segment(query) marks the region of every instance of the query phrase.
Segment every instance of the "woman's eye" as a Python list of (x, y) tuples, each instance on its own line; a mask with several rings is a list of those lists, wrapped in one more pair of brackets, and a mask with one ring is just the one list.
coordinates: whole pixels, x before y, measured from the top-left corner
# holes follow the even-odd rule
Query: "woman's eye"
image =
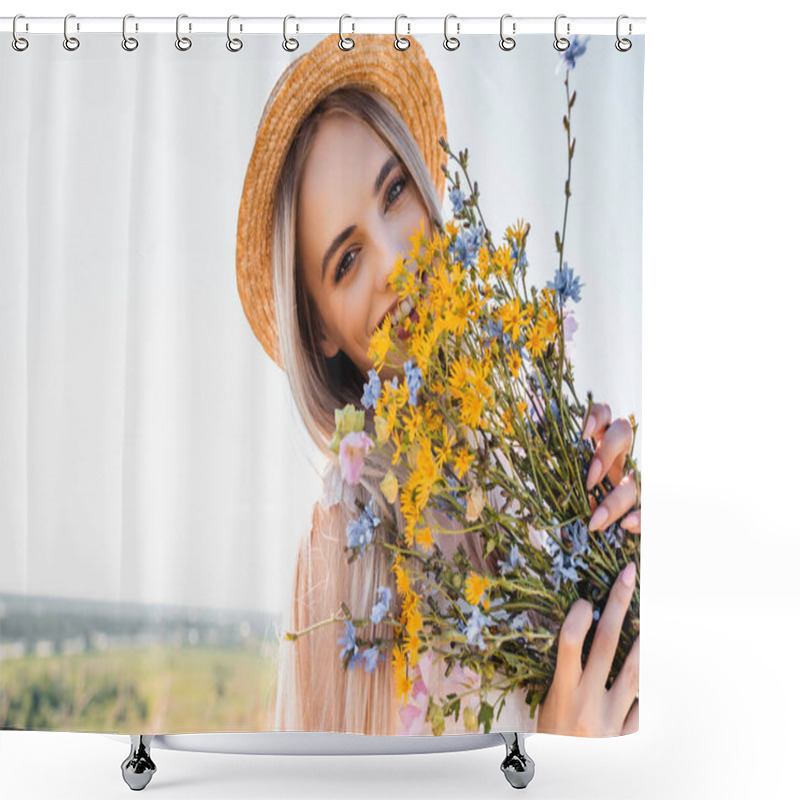
[(399, 177), (391, 184), (387, 192), (386, 199), (386, 205), (387, 207), (392, 204), (397, 197), (401, 194), (406, 184), (406, 180), (405, 177)]
[[(407, 183), (405, 176), (400, 176), (393, 181), (389, 187), (386, 194), (386, 207), (391, 206), (402, 193)], [(344, 254), (337, 266), (335, 277), (337, 283), (349, 270), (352, 264), (356, 251), (350, 250)]]
[(350, 250), (345, 253), (337, 266), (336, 275), (336, 282), (338, 282), (347, 271), (342, 269), (346, 263), (348, 268), (352, 263), (352, 259), (348, 260), (348, 256), (354, 256), (354, 251)]

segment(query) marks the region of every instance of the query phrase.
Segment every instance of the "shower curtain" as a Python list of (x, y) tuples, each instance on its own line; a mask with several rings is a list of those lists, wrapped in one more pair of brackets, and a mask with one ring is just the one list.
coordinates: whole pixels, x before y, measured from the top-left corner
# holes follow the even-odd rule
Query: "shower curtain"
[[(300, 35), (293, 51), (279, 35), (250, 36), (228, 49), (225, 34), (195, 36), (184, 50), (172, 34), (139, 34), (136, 49), (120, 48), (120, 35), (86, 33), (71, 51), (59, 35), (34, 36), (25, 51), (2, 45), (0, 301), (0, 727), (5, 729), (137, 733), (299, 730), (408, 735), (511, 731), (608, 736), (637, 730), (641, 477), (642, 35), (627, 52), (615, 49), (613, 35), (572, 35), (564, 52), (545, 34), (519, 36), (513, 49), (499, 48), (497, 35), (462, 36), (456, 49), (444, 48), (441, 34), (415, 34), (403, 50), (392, 35), (356, 34), (341, 48), (339, 35)], [(580, 728), (565, 723), (558, 707), (578, 708), (575, 668), (615, 701), (610, 728)]]

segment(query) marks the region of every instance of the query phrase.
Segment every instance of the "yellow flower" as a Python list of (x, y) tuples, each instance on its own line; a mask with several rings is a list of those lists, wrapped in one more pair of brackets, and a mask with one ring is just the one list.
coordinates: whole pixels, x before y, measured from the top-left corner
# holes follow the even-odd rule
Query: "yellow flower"
[(432, 552), (433, 546), (433, 540), (430, 527), (427, 526), (417, 530), (417, 541), (425, 552)]
[(513, 227), (509, 226), (506, 230), (506, 237), (516, 241), (520, 241), (527, 235), (530, 228), (530, 224), (525, 222), (521, 219), (518, 219), (516, 223)]
[[(484, 592), (489, 589), (490, 581), (486, 578), (479, 575), (473, 570), (466, 579), (465, 596), (468, 602), (472, 605), (478, 605), (481, 601)], [(488, 597), (483, 607), (488, 608)]]
[(443, 243), (445, 247), (450, 245), (450, 240), (454, 239), (457, 235), (459, 231), (460, 227), (454, 220), (448, 220), (445, 225), (445, 230), (449, 240)]
[(522, 359), (518, 350), (513, 350), (511, 354), (507, 357), (508, 365), (514, 377), (518, 377), (522, 364)]
[(395, 574), (397, 589), (402, 594), (406, 594), (411, 590), (409, 577), (403, 568), (401, 560), (399, 559), (393, 564), (393, 570)]
[(376, 438), (379, 445), (385, 444), (391, 433), (391, 423), (386, 419), (376, 416), (375, 421)]
[(511, 248), (506, 244), (495, 250), (493, 261), (496, 268), (504, 274), (506, 278), (510, 279), (515, 264), (515, 260), (511, 254)]
[(380, 485), (381, 490), (389, 503), (394, 503), (396, 499), (398, 491), (398, 481), (393, 471), (389, 470), (384, 477)]
[(384, 364), (386, 356), (391, 346), (390, 328), (391, 324), (391, 319), (387, 316), (385, 320), (372, 336), (369, 344), (368, 355), (375, 365), (375, 369), (379, 372)]
[(520, 327), (525, 324), (525, 315), (520, 306), (520, 299), (517, 295), (513, 300), (501, 307), (499, 312), (503, 325), (504, 331), (511, 334), (512, 340), (516, 341), (520, 335)]
[(405, 657), (398, 646), (394, 644), (393, 651), (392, 666), (395, 685), (395, 695), (398, 700), (402, 700), (404, 705), (408, 702), (408, 695), (412, 687), (412, 683), (408, 677)]
[(475, 486), (467, 493), (467, 513), (465, 518), (469, 522), (474, 522), (479, 518), (485, 505), (485, 495), (481, 487)]
[(501, 419), (503, 423), (503, 427), (504, 433), (511, 435), (513, 432), (513, 428), (511, 423), (512, 411), (510, 407), (502, 413)]
[(437, 466), (441, 469), (450, 457), (452, 451), (452, 447), (455, 441), (455, 436), (451, 435), (448, 429), (446, 427), (443, 432), (443, 438), (442, 445), (437, 456), (436, 461)]
[(488, 248), (486, 245), (482, 245), (479, 250), (477, 258), (477, 268), (480, 278), (485, 282), (489, 276), (492, 263), (491, 260)]
[(454, 469), (459, 479), (462, 479), (464, 475), (474, 459), (474, 454), (465, 448), (460, 448), (457, 453), (454, 465)]
[(531, 328), (528, 334), (527, 340), (527, 344), (531, 357), (534, 358), (541, 356), (545, 350), (546, 342), (542, 334), (539, 326), (538, 325)]

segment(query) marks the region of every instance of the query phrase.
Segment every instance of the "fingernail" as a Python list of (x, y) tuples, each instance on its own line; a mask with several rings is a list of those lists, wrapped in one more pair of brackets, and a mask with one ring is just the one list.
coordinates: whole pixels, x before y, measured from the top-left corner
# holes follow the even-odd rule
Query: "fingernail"
[(633, 586), (635, 581), (635, 576), (636, 570), (635, 563), (631, 562), (626, 566), (621, 575), (621, 578), (624, 585), (629, 588)]
[(597, 481), (600, 475), (602, 468), (602, 462), (598, 459), (594, 459), (591, 463), (587, 478), (587, 490), (591, 489)]
[(602, 527), (608, 517), (608, 512), (606, 507), (601, 505), (594, 512), (588, 524), (588, 529), (592, 531)]
[(584, 438), (588, 439), (594, 431), (596, 426), (596, 421), (594, 416), (590, 416), (586, 425), (586, 428), (584, 432)]

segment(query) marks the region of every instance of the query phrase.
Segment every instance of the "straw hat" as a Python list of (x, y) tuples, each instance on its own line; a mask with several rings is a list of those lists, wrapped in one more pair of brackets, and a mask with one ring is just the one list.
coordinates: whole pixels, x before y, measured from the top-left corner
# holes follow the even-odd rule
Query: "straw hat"
[(326, 37), (311, 50), (291, 63), (276, 83), (266, 103), (245, 177), (238, 218), (236, 263), (239, 294), (248, 322), (269, 356), (282, 368), (273, 286), (271, 230), (275, 188), (286, 156), (299, 126), (318, 101), (333, 90), (348, 85), (362, 86), (378, 91), (392, 103), (409, 128), (427, 165), (440, 200), (443, 196), (445, 179), (441, 168), (439, 138), (446, 135), (444, 110), (437, 77), (421, 46), (410, 36), (412, 45), (402, 52), (394, 48), (392, 35), (355, 35), (355, 46), (348, 51), (340, 50), (338, 33)]

